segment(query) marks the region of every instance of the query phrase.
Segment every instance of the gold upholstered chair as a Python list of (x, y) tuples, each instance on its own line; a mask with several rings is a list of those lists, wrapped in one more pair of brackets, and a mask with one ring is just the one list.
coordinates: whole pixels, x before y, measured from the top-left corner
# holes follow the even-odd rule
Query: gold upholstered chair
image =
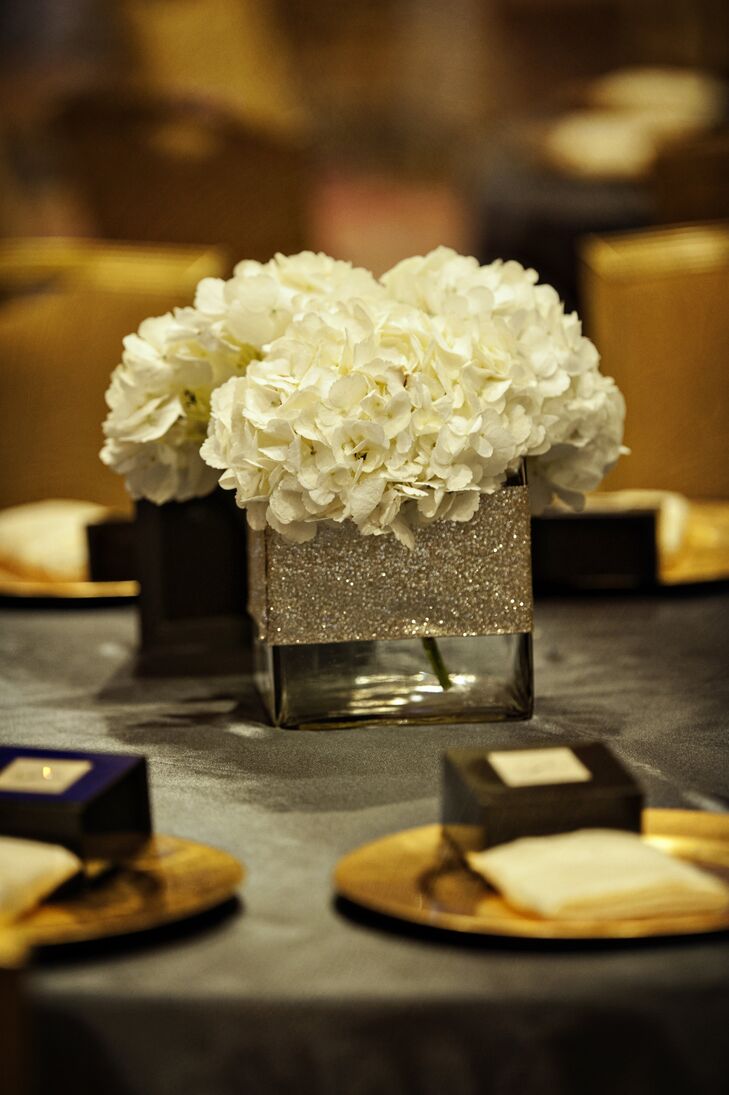
[(301, 136), (249, 124), (219, 105), (133, 91), (89, 94), (66, 103), (54, 120), (53, 133), (64, 154), (64, 173), (83, 201), (99, 235), (107, 239), (214, 245), (223, 251), (231, 264), (242, 258), (267, 260), (276, 252), (292, 253), (303, 249), (307, 241), (308, 155)]
[(76, 498), (124, 509), (131, 505), (121, 479), (103, 466), (97, 456), (102, 443), (101, 424), (106, 412), (104, 395), (112, 369), (120, 359), (122, 338), (148, 316), (167, 312), (174, 306), (190, 303), (199, 278), (224, 273), (221, 257), (212, 249), (111, 245), (103, 242), (51, 239), (3, 241), (0, 245), (0, 401), (4, 423), (0, 435), (0, 508), (47, 498)]
[(656, 488), (677, 491), (696, 499), (729, 499), (729, 461), (727, 457), (727, 433), (729, 429), (729, 222), (707, 222), (675, 227), (587, 238), (582, 248), (582, 276), (586, 326), (601, 352), (604, 372), (615, 377), (627, 402), (626, 441), (632, 451), (605, 481), (605, 489)]

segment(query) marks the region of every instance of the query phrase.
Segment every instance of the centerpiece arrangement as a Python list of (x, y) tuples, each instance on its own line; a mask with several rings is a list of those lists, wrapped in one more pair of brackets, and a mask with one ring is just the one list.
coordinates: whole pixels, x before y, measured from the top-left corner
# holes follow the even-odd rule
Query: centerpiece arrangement
[(325, 725), (380, 718), (437, 720), (527, 717), (531, 712), (529, 521), (526, 476), (533, 509), (541, 509), (555, 497), (576, 507), (620, 455), (625, 405), (615, 383), (599, 373), (599, 357), (574, 314), (566, 315), (555, 291), (515, 262), (480, 264), (443, 247), (429, 255), (405, 260), (378, 280), (365, 270), (314, 253), (239, 264), (230, 280), (203, 279), (192, 307), (146, 322), (125, 341), (125, 353), (109, 388), (103, 460), (126, 477), (131, 494), (159, 503), (207, 494), (219, 483), (247, 512), (249, 527), (249, 607), (258, 628), (260, 682), (274, 720), (284, 725)]

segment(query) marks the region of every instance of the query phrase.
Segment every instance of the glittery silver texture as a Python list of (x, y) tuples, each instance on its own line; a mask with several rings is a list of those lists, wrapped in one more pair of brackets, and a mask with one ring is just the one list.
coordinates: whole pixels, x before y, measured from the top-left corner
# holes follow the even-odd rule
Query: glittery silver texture
[(478, 511), (468, 523), (438, 521), (416, 530), (414, 550), (405, 549), (392, 535), (363, 536), (352, 522), (322, 523), (314, 540), (301, 544), (289, 542), (269, 528), (261, 532), (249, 532), (249, 609), (257, 624), (260, 639), (272, 645), (384, 640), (433, 636), (465, 636), (529, 632), (532, 628), (530, 521), (527, 487), (509, 486), (491, 495), (483, 495)]

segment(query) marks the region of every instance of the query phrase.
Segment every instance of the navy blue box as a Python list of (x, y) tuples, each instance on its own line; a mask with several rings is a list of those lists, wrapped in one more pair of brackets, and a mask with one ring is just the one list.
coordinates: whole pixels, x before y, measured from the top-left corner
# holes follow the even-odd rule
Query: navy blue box
[(0, 748), (0, 834), (65, 845), (82, 858), (113, 860), (132, 854), (150, 835), (152, 831), (146, 759), (142, 756), (8, 746)]

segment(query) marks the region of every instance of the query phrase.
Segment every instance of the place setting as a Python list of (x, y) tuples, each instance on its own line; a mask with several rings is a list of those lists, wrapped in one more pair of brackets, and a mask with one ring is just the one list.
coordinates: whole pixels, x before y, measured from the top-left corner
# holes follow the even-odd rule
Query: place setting
[(154, 832), (145, 757), (139, 756), (0, 746), (0, 926), (26, 950), (107, 940), (169, 926), (216, 908), (237, 894), (245, 879), (245, 867), (230, 853), (190, 840)]
[[(638, 783), (604, 743), (542, 745), (528, 729), (534, 708), (531, 513), (558, 506), (562, 556), (586, 556), (579, 523), (566, 518), (623, 456), (624, 400), (614, 381), (600, 372), (597, 350), (551, 288), (515, 262), (484, 264), (442, 247), (402, 261), (379, 279), (366, 269), (313, 252), (238, 263), (231, 278), (203, 277), (186, 307), (146, 320), (127, 338), (108, 390), (102, 462), (121, 475), (138, 508), (137, 522), (109, 522), (106, 510), (63, 502), (4, 511), (5, 546), (40, 569), (46, 541), (78, 569), (99, 558), (141, 576), (139, 671), (171, 674), (249, 665), (269, 722), (282, 733), (340, 729), (366, 734), (368, 725), (522, 723), (518, 744), (501, 750), (444, 753), (440, 822), (383, 838), (345, 855), (333, 875), (337, 894), (372, 911), (453, 932), (538, 939), (619, 939), (721, 931), (729, 927), (726, 880), (729, 834), (725, 816), (645, 808)], [(28, 944), (45, 946), (133, 933), (184, 919), (230, 899), (246, 870), (230, 853), (153, 831), (145, 756), (56, 751), (37, 745), (0, 748), (0, 830), (5, 867), (3, 914)], [(676, 500), (662, 519), (664, 541), (684, 511)], [(595, 502), (586, 514), (610, 514)]]
[(729, 815), (677, 809), (644, 809), (640, 786), (606, 746), (599, 743), (549, 744), (490, 750), (454, 749), (443, 755), (440, 822), (388, 835), (351, 851), (340, 860), (333, 875), (335, 891), (352, 904), (400, 922), (451, 934), (542, 941), (632, 940), (722, 932), (729, 930)]

